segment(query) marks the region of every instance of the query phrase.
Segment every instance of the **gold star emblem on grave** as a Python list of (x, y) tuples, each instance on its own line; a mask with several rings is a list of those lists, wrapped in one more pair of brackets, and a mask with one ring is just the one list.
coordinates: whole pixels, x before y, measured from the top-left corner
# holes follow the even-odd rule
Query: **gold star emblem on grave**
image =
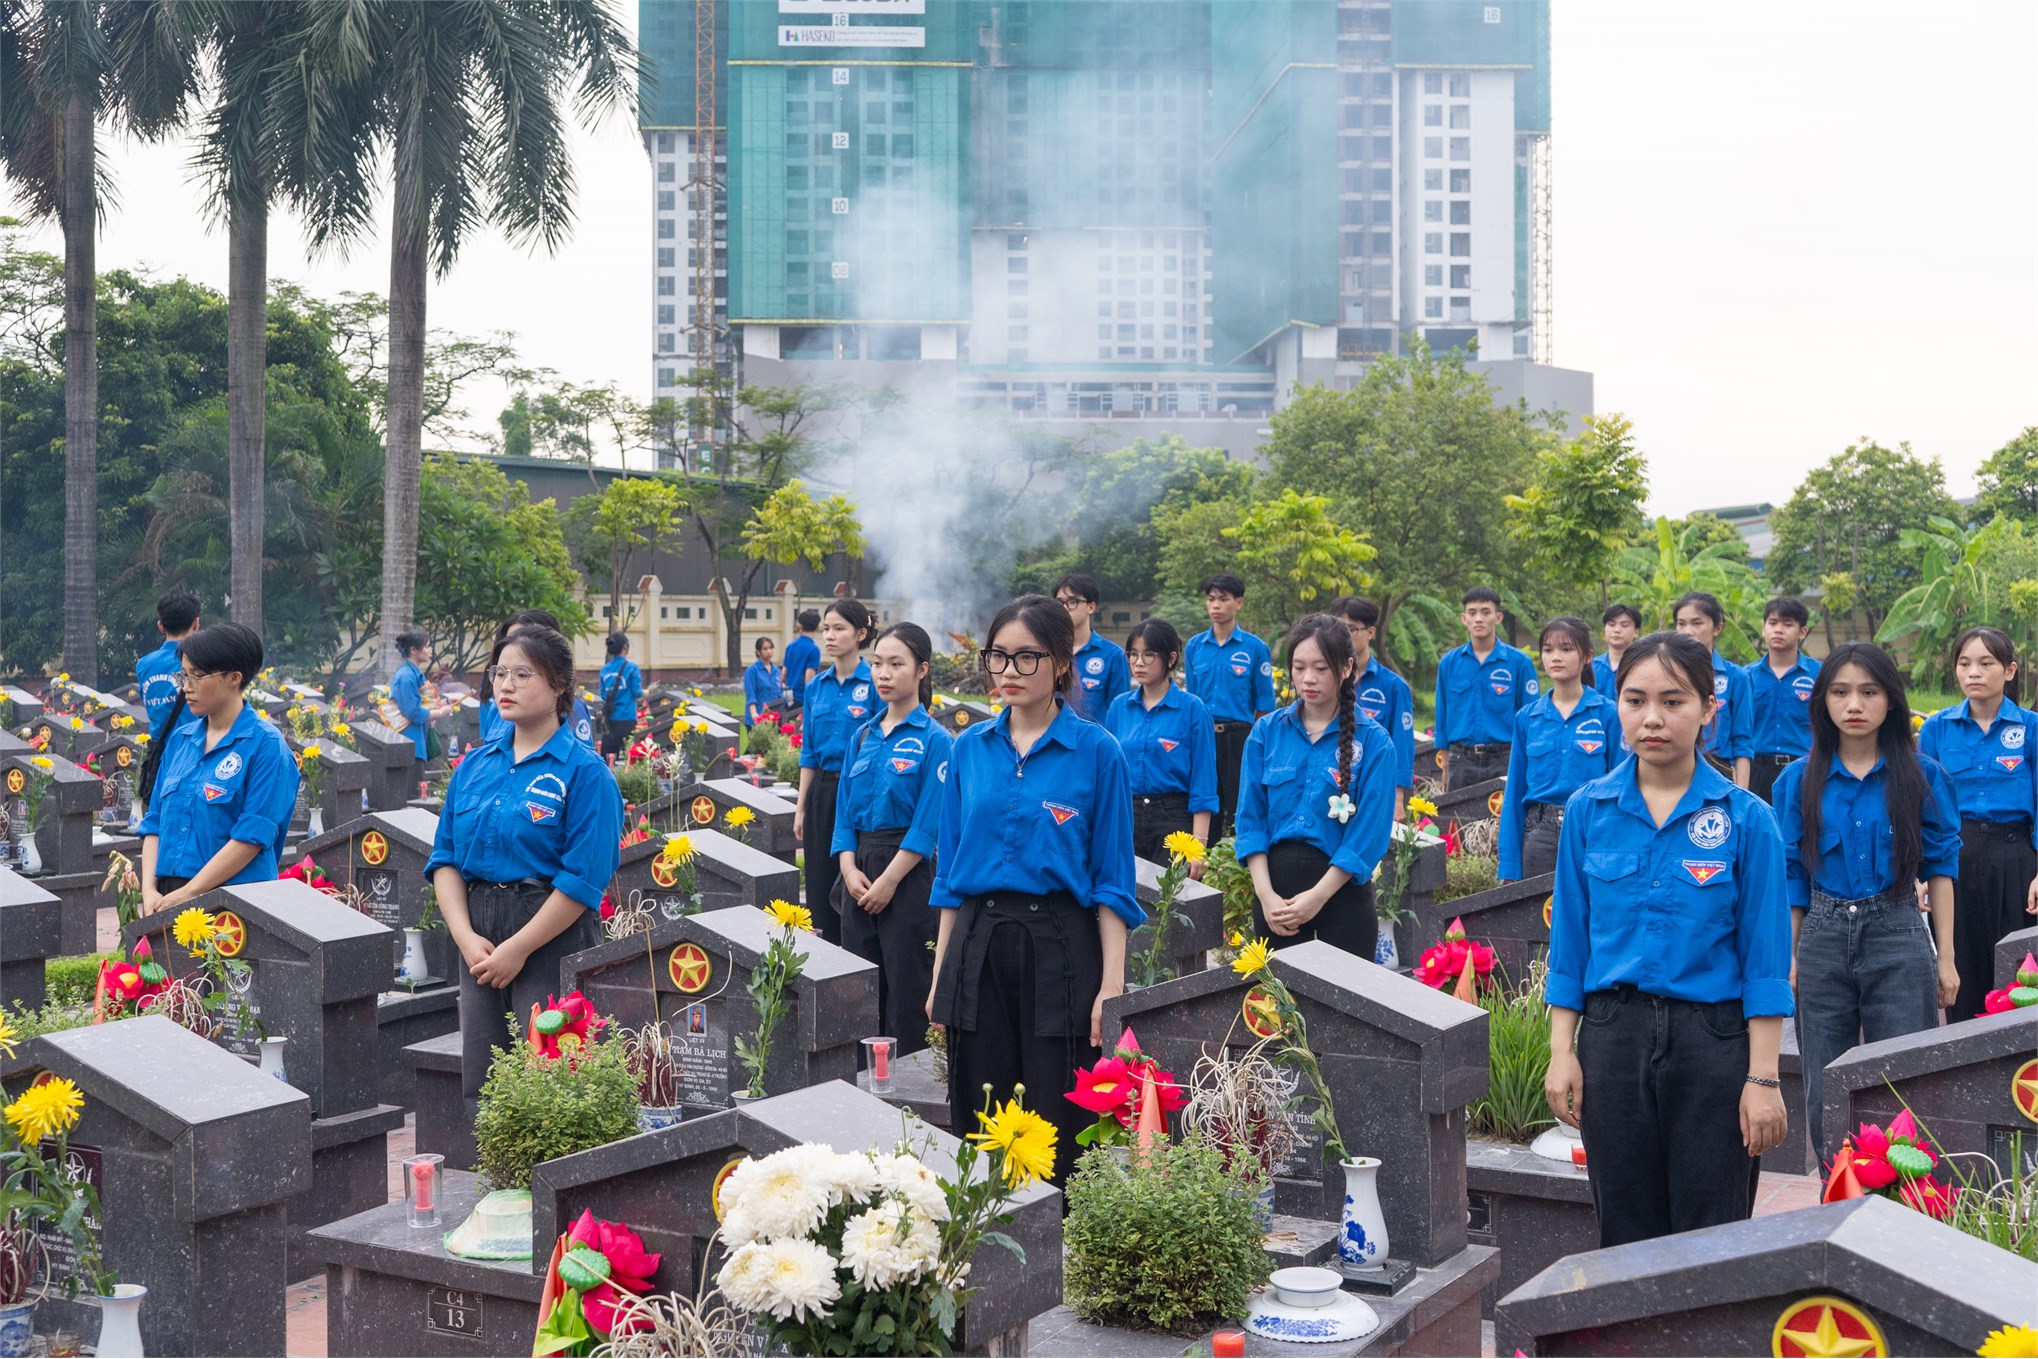
[(1501, 815), (1504, 802), (1504, 791), (1496, 791), (1488, 795), (1487, 804), (1491, 816), (1497, 817)]
[(6, 787), (10, 793), (19, 794), (24, 791), (26, 780), (24, 772), (17, 768), (7, 770), (6, 779)]
[(124, 768), (130, 765), (132, 760), (132, 751), (130, 747), (123, 745), (116, 748), (114, 759), (118, 765)]
[(669, 957), (668, 970), (671, 979), (679, 991), (686, 994), (695, 994), (706, 988), (711, 976), (711, 961), (703, 949), (695, 943), (687, 942), (676, 946)]
[(2038, 1058), (2025, 1062), (2013, 1076), (2011, 1086), (2012, 1098), (2020, 1113), (2029, 1120), (2038, 1124)]
[(1889, 1353), (1883, 1334), (1872, 1318), (1861, 1308), (1838, 1296), (1816, 1295), (1789, 1305), (1778, 1319), (1772, 1332), (1772, 1355), (1782, 1359), (1876, 1359)]
[(959, 729), (968, 726), (972, 720), (970, 714), (964, 710), (957, 710), (953, 717), (954, 726)]
[(662, 854), (654, 854), (650, 861), (650, 874), (657, 885), (668, 888), (675, 886), (677, 881), (677, 865)]
[(1241, 1009), (1241, 1017), (1248, 1030), (1261, 1039), (1273, 1038), (1283, 1032), (1277, 1005), (1273, 997), (1263, 989), (1253, 987), (1244, 997)]
[(389, 845), (385, 836), (380, 832), (371, 830), (362, 836), (359, 845), (363, 859), (371, 866), (379, 866), (386, 861), (389, 851)]
[(233, 911), (221, 911), (214, 918), (215, 932), (213, 942), (221, 957), (236, 957), (243, 951), (246, 941), (246, 929), (244, 921)]
[(722, 1199), (722, 1188), (733, 1172), (743, 1164), (743, 1158), (736, 1158), (729, 1161), (718, 1171), (712, 1183), (711, 1194), (711, 1203), (717, 1222), (722, 1221), (724, 1213)]
[(690, 805), (690, 814), (696, 825), (707, 826), (714, 820), (717, 813), (716, 804), (708, 795), (700, 795), (693, 799)]
[(1553, 906), (1554, 898), (1553, 894), (1546, 897), (1541, 912), (1541, 918), (1546, 930), (1552, 927)]

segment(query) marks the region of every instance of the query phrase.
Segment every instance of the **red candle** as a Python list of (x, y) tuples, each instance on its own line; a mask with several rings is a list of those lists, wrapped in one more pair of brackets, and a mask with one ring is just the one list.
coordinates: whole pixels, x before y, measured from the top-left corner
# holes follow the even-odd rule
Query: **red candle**
[(885, 1081), (889, 1079), (889, 1051), (891, 1044), (885, 1040), (872, 1044), (873, 1060), (873, 1078), (878, 1081)]
[(1582, 1167), (1587, 1164), (1586, 1149), (1581, 1144), (1571, 1147), (1571, 1156), (1574, 1166)]
[(1221, 1359), (1225, 1356), (1243, 1357), (1245, 1353), (1245, 1332), (1238, 1330), (1220, 1330), (1213, 1333), (1211, 1342), (1213, 1359)]
[(415, 1204), (419, 1211), (432, 1211), (435, 1206), (435, 1164), (422, 1160), (411, 1167)]

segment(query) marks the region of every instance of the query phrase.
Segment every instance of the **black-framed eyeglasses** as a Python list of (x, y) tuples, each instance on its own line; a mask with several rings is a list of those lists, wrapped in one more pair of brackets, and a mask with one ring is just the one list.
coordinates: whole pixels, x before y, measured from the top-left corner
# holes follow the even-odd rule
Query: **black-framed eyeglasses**
[(1028, 677), (1036, 674), (1042, 661), (1049, 659), (1051, 653), (1035, 650), (1024, 650), (1009, 653), (994, 647), (981, 652), (981, 658), (984, 669), (991, 674), (1004, 674), (1008, 668), (1021, 677)]
[(1061, 604), (1066, 609), (1072, 609), (1079, 605), (1090, 602), (1081, 597), (1072, 595), (1059, 595), (1055, 597), (1057, 603)]

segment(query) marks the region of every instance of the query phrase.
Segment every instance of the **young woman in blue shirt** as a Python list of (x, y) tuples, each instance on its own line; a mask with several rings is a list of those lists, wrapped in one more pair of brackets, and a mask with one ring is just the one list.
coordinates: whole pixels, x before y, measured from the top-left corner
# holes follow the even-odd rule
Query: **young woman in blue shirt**
[(872, 647), (869, 662), (874, 690), (883, 707), (859, 728), (851, 741), (839, 787), (831, 850), (837, 859), (839, 875), (833, 906), (840, 916), (844, 947), (878, 966), (881, 1022), (902, 1055), (925, 1047), (924, 1007), (932, 982), (936, 915), (929, 905), (943, 778), (950, 761), (953, 736), (929, 716), (931, 639), (920, 626), (904, 621), (888, 628)]
[(1718, 639), (1725, 626), (1724, 608), (1713, 594), (1695, 590), (1680, 597), (1673, 610), (1676, 630), (1697, 640), (1711, 650), (1716, 701), (1701, 753), (1715, 762), (1717, 768), (1739, 786), (1749, 788), (1752, 776), (1753, 734), (1753, 708), (1749, 698), (1749, 683), (1743, 669), (1726, 661), (1717, 648)]
[(774, 643), (769, 637), (760, 637), (753, 643), (754, 660), (745, 670), (743, 681), (745, 704), (743, 724), (747, 728), (754, 726), (781, 704), (787, 687), (787, 679), (774, 664)]
[(509, 1048), (521, 1029), (511, 1024), (558, 992), (561, 960), (600, 942), (599, 907), (619, 864), (623, 808), (614, 777), (597, 754), (566, 725), (574, 695), (572, 650), (566, 638), (551, 629), (523, 628), (504, 639), (488, 678), (505, 730), (467, 753), (453, 775), (424, 875), (434, 888), (439, 912), (467, 970), (458, 980), (463, 1091), (478, 1095), (495, 1048)]
[(956, 739), (945, 781), (932, 903), (939, 911), (935, 981), (926, 1014), (948, 1031), (951, 1106), (960, 1120), (983, 1105), (985, 1085), (1000, 1103), (1024, 1084), (1026, 1105), (1056, 1124), (1059, 1135), (1054, 1181), (1063, 1183), (1076, 1158), (1076, 1136), (1092, 1119), (1064, 1096), (1075, 1088), (1075, 1071), (1101, 1056), (1103, 1001), (1122, 992), (1126, 935), (1145, 919), (1136, 901), (1129, 784), (1123, 753), (1103, 726), (1082, 720), (1071, 706), (1076, 629), (1065, 608), (1045, 595), (1026, 595), (1005, 605), (993, 619), (981, 657), (988, 682), (1004, 709), (995, 721), (972, 725)]
[(605, 723), (598, 752), (607, 758), (624, 753), (637, 722), (639, 704), (643, 691), (643, 677), (640, 668), (628, 658), (629, 640), (626, 634), (618, 631), (608, 634), (605, 645), (608, 658), (600, 671), (599, 682)]
[(440, 702), (435, 688), (426, 677), (425, 668), (431, 664), (432, 656), (429, 636), (421, 631), (409, 631), (398, 636), (395, 643), (405, 660), (390, 681), (390, 703), (406, 723), (400, 733), (413, 741), (416, 759), (421, 762), (431, 759), (432, 721), (453, 711), (453, 704)]
[(1955, 896), (1954, 957), (1961, 981), (1959, 995), (1947, 1015), (1949, 1022), (1979, 1016), (1993, 977), (1995, 943), (2038, 915), (2038, 714), (2016, 703), (2020, 674), (2016, 648), (2007, 634), (1991, 627), (1972, 627), (1961, 633), (1954, 646), (1954, 669), (1964, 700), (1927, 718), (1919, 734), (1919, 752), (1944, 767), (1958, 798), (1961, 821), (1961, 854)]
[(1248, 738), (1241, 773), (1234, 852), (1250, 871), (1255, 891), (1254, 928), (1277, 949), (1318, 938), (1370, 961), (1379, 939), (1372, 877), (1389, 843), (1393, 818), (1395, 753), (1388, 734), (1355, 708), (1356, 664), (1349, 630), (1342, 620), (1323, 613), (1299, 619), (1287, 638), (1290, 683), (1298, 696), (1293, 704), (1259, 719)]
[(1561, 615), (1545, 624), (1537, 641), (1542, 665), (1550, 683), (1541, 695), (1516, 714), (1498, 831), (1498, 881), (1509, 882), (1554, 872), (1565, 804), (1575, 790), (1611, 771), (1617, 763), (1618, 714), (1614, 703), (1586, 683), (1592, 659), (1589, 630), (1581, 618)]
[[(1134, 687), (1112, 699), (1102, 721), (1118, 740), (1127, 760), (1133, 804), (1133, 843), (1135, 856), (1164, 865), (1169, 861), (1164, 842), (1169, 834), (1185, 831), (1208, 845), (1212, 818), (1218, 807), (1215, 733), (1209, 711), (1200, 699), (1175, 686), (1171, 677), (1183, 650), (1176, 628), (1162, 619), (1147, 619), (1137, 626), (1128, 639), (1127, 656)], [(1201, 877), (1201, 864), (1191, 868), (1192, 876)]]
[(1620, 720), (1633, 757), (1570, 797), (1560, 835), (1546, 990), (1552, 1021), (1546, 1099), (1557, 1119), (1582, 1131), (1602, 1247), (1749, 1218), (1763, 1153), (1782, 1142), (1788, 1129), (1777, 1069), (1782, 1020), (1791, 1013), (1790, 942), (1783, 848), (1770, 808), (1700, 758), (1704, 729), (1716, 710), (1711, 650), (1688, 636), (1658, 631), (1629, 646), (1617, 675)]
[[(1771, 793), (1788, 860), (1790, 903), (1793, 909), (1797, 1025), (1812, 1151), (1828, 1162), (1848, 1128), (1823, 1128), (1823, 1069), (1859, 1041), (1873, 1042), (1935, 1027), (1941, 1007), (1954, 1005), (1959, 989), (1954, 949), (1954, 879), (1958, 872), (1961, 841), (1957, 799), (1941, 766), (1916, 752), (1903, 678), (1891, 658), (1874, 644), (1854, 642), (1836, 646), (1822, 665), (1811, 696), (1812, 750), (1780, 773)], [(1916, 883), (1926, 881), (1934, 927), (1929, 933), (1917, 907)]]
[(264, 650), (260, 636), (242, 624), (228, 622), (197, 630), (179, 643), (180, 667), (173, 673), (192, 721), (173, 723), (148, 759), (154, 767), (154, 790), (141, 825), (143, 910), (147, 912), (180, 908), (217, 886), (275, 880), (299, 789), (300, 769), (283, 735), (242, 696), (263, 666)]
[(823, 657), (830, 665), (813, 676), (803, 696), (802, 741), (794, 833), (802, 842), (805, 859), (805, 892), (819, 933), (831, 943), (842, 943), (842, 920), (833, 906), (839, 864), (832, 849), (840, 776), (851, 739), (880, 706), (873, 695), (871, 671), (861, 654), (872, 633), (873, 620), (866, 606), (851, 597), (831, 601), (823, 615), (820, 634)]
[[(499, 664), (502, 651), (510, 634), (521, 628), (540, 628), (565, 635), (558, 617), (547, 610), (533, 608), (518, 611), (498, 628), (488, 664), (484, 671), (479, 704), (478, 723), (480, 741), (486, 743), (507, 732), (511, 724), (499, 713), (493, 695), (493, 682), (490, 677)], [(578, 695), (574, 694), (566, 724), (571, 732), (592, 750), (597, 747), (591, 711)]]

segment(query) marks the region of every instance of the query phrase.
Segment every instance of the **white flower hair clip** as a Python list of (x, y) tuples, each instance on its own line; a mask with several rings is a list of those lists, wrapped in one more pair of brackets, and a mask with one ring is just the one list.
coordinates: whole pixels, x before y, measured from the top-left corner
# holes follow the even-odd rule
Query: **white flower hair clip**
[(1327, 812), (1343, 826), (1355, 813), (1355, 806), (1350, 796), (1341, 793), (1329, 796)]

